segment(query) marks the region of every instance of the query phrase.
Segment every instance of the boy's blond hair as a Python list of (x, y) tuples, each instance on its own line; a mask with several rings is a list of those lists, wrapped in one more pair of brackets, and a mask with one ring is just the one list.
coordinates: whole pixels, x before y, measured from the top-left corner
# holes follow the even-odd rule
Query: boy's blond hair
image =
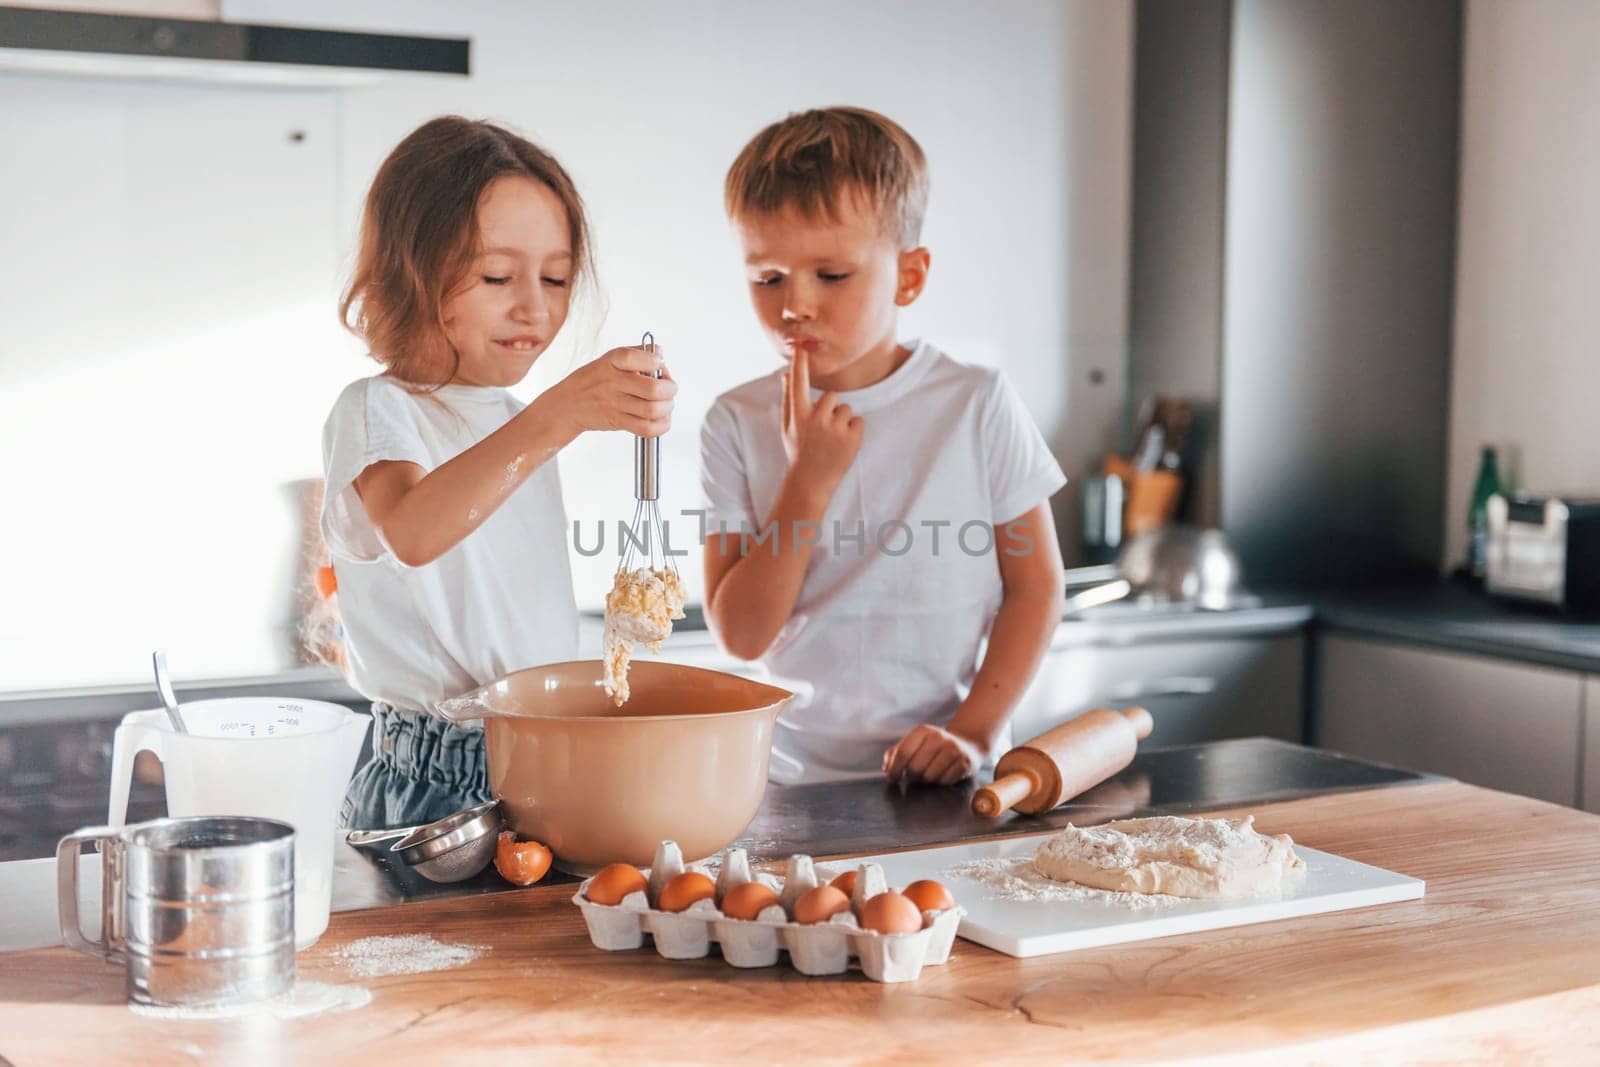
[(841, 203), (850, 196), (862, 197), (864, 206), (878, 215), (886, 233), (897, 241), (902, 251), (917, 247), (929, 192), (925, 157), (919, 145), (902, 127), (879, 113), (855, 107), (832, 107), (795, 113), (761, 131), (740, 151), (725, 179), (725, 208), (730, 218), (794, 208), (807, 220), (823, 218), (838, 222)]

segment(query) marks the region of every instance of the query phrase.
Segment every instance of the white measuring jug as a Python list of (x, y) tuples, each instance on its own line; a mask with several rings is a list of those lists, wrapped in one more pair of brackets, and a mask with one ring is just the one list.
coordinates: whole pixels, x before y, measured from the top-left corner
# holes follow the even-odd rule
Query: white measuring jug
[(288, 823), (295, 828), (294, 920), (296, 949), (312, 945), (326, 928), (330, 909), (338, 813), (371, 719), (339, 705), (307, 700), (267, 698), (230, 698), (183, 703), (182, 714), (188, 733), (175, 733), (164, 709), (128, 713), (115, 730), (108, 825), (124, 826), (134, 761), (138, 751), (150, 751), (162, 762), (168, 811), (171, 816), (231, 815), (264, 817)]

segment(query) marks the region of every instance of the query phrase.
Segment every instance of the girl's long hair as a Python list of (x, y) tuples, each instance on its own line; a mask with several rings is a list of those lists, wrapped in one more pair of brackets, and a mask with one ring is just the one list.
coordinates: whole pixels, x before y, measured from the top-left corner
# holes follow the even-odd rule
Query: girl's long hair
[(574, 264), (573, 287), (593, 278), (589, 229), (583, 204), (568, 173), (548, 152), (501, 126), (452, 115), (431, 119), (401, 141), (380, 166), (366, 199), (356, 264), (339, 306), (344, 326), (366, 341), (372, 356), (399, 378), (424, 385), (441, 386), (455, 376), (460, 357), (446, 337), (442, 320), (446, 298), (467, 275), (477, 239), (476, 209), (485, 190), (495, 179), (510, 175), (528, 176), (552, 189), (566, 210)]

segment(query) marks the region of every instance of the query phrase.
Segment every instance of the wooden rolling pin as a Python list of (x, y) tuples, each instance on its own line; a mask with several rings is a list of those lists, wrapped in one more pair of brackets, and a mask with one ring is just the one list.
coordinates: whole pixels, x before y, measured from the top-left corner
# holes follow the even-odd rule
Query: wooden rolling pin
[(994, 782), (975, 791), (971, 807), (978, 816), (992, 819), (1012, 808), (1031, 815), (1044, 812), (1112, 777), (1131, 763), (1139, 741), (1149, 736), (1154, 724), (1149, 712), (1140, 707), (1131, 707), (1119, 712), (1104, 708), (1092, 709), (1007, 752), (997, 763)]

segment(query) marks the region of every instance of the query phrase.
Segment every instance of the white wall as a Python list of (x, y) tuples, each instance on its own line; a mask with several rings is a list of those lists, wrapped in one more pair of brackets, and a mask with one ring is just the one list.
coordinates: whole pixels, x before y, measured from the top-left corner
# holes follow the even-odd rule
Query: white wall
[[(1129, 18), (1127, 2), (827, 2), (773, 10), (735, 2), (539, 4), (492, 0), (450, 5), (372, 0), (230, 0), (227, 18), (473, 37), (474, 77), (334, 92), (278, 92), (0, 78), (0, 137), (22, 149), (0, 166), (6, 256), (0, 266), (0, 449), (27, 462), (3, 536), (6, 559), (30, 561), (4, 577), (0, 691), (140, 678), (149, 648), (164, 642), (181, 676), (263, 674), (292, 662), (290, 584), (298, 527), (286, 483), (320, 474), (319, 425), (341, 383), (375, 369), (335, 324), (334, 308), (367, 182), (391, 145), (422, 120), (448, 110), (508, 122), (552, 149), (570, 168), (591, 209), (606, 305), (569, 328), (520, 391), (528, 396), (598, 350), (656, 332), (683, 386), (675, 428), (663, 445), (663, 510), (696, 506), (699, 417), (717, 393), (778, 365), (756, 330), (720, 205), (721, 175), (742, 143), (762, 125), (798, 107), (847, 102), (881, 109), (908, 127), (930, 156), (933, 196), (925, 236), (935, 262), (926, 296), (902, 318), (904, 336), (926, 335), (962, 359), (1004, 365), (1052, 442), (1066, 442), (1075, 368), (1095, 360), (1119, 368), (1124, 341)], [(631, 439), (615, 436), (580, 441), (562, 457), (570, 513), (586, 522), (632, 513)], [(598, 605), (609, 582), (609, 562), (576, 560), (579, 604)], [(1088, 458), (1062, 455), (1071, 474)], [(698, 589), (698, 560), (684, 567)]]
[(1466, 26), (1461, 170), (1446, 528), (1446, 566), (1464, 558), (1466, 515), (1482, 443), (1501, 445), (1503, 470), (1509, 454), (1517, 485), (1535, 490), (1600, 491), (1600, 433), (1595, 429), (1600, 402), (1600, 63), (1600, 6), (1589, 0), (1469, 0)]
[(0, 439), (7, 479), (0, 532), (0, 691), (142, 678), (151, 648), (165, 644), (182, 675), (260, 673), (293, 661), (291, 593), (299, 528), (286, 484), (319, 472), (322, 410), (341, 382), (362, 371), (353, 346), (340, 338), (332, 312), (340, 245), (336, 236), (337, 106), (332, 94), (77, 81), (10, 75), (0, 82)]

